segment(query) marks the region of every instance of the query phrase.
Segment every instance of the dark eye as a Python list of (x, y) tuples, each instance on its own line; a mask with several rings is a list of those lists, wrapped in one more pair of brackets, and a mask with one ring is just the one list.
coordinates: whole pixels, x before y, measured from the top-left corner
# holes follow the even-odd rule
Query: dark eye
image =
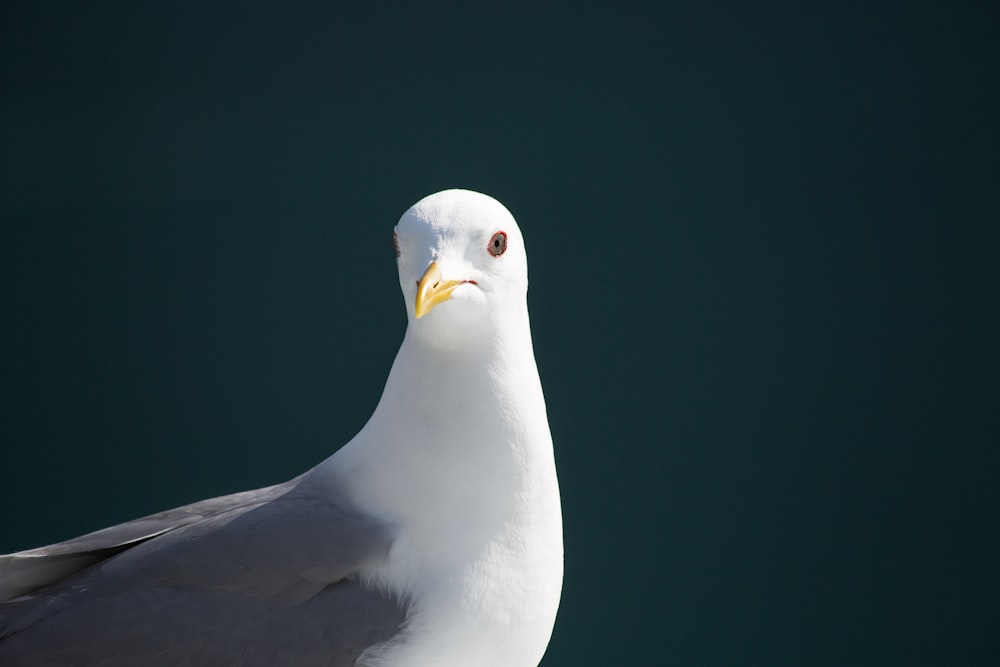
[(392, 241), (395, 257), (399, 260), (401, 254), (399, 245), (397, 232), (393, 229), (393, 234)]
[(507, 248), (507, 237), (506, 233), (502, 231), (497, 231), (491, 238), (487, 248), (490, 254), (495, 257), (498, 257), (504, 253)]

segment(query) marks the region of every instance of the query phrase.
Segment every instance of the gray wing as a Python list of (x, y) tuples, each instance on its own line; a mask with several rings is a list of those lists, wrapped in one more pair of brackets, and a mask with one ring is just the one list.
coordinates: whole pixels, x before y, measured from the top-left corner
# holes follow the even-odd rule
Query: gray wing
[(394, 530), (359, 511), (345, 498), (319, 492), (307, 476), (287, 484), (206, 501), (117, 526), (58, 545), (0, 557), (0, 584), (15, 592), (29, 585), (42, 586), (0, 605), (0, 665), (199, 665), (242, 664), (351, 665), (366, 648), (397, 635), (405, 616), (404, 601), (365, 587), (357, 578), (358, 568), (387, 556)]
[(140, 543), (172, 530), (227, 512), (251, 509), (286, 493), (299, 480), (293, 480), (288, 483), (211, 499), (169, 510), (90, 533), (74, 539), (35, 549), (0, 556), (0, 603), (60, 580)]

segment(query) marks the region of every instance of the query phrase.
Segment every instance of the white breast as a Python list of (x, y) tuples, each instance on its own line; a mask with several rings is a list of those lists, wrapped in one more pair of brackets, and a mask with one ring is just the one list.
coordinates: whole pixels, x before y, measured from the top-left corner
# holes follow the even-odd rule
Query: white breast
[(367, 667), (390, 665), (449, 667), (534, 667), (540, 662), (551, 635), (560, 596), (563, 562), (558, 495), (534, 498), (531, 512), (522, 512), (494, 530), (492, 539), (476, 545), (469, 539), (460, 550), (452, 539), (447, 550), (436, 545), (433, 530), (421, 535), (418, 527), (401, 535), (394, 546), (390, 560), (367, 573), (373, 582), (390, 590), (407, 590), (414, 604), (404, 633), (395, 641), (369, 653), (358, 664)]

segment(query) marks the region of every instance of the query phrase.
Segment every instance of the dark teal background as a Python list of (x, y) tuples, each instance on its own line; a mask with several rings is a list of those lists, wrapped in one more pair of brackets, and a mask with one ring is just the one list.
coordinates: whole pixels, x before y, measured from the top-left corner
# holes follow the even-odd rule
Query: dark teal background
[(662, 8), (461, 4), (451, 8), (375, 3), (368, 9), (289, 3), (144, 2), (51, 4), (7, 1), (0, 14), (0, 553), (52, 542), (167, 507), (290, 478), (328, 455), (361, 428), (374, 406), (406, 324), (390, 244), (391, 228), (408, 205), (432, 191), (461, 186), (495, 195), (517, 216), (529, 246), (533, 332), (561, 474), (566, 534), (565, 597), (545, 665), (994, 665), (1000, 663), (1000, 259), (1000, 13), (994, 3), (700, 3)]

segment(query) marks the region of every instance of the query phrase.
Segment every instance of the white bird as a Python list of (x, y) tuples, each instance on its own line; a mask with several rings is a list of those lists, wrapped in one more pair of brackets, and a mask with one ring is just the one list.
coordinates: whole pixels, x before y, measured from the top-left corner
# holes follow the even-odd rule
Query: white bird
[(378, 405), (364, 428), (340, 450), (301, 476), (277, 486), (207, 500), (112, 527), (62, 543), (0, 557), (0, 665), (297, 665), (443, 667), (533, 667), (540, 662), (552, 632), (561, 591), (563, 568), (561, 510), (551, 439), (529, 331), (527, 262), (522, 235), (512, 215), (496, 200), (468, 190), (448, 190), (423, 198), (403, 215), (394, 231), (400, 283), (408, 313), (408, 327)]

